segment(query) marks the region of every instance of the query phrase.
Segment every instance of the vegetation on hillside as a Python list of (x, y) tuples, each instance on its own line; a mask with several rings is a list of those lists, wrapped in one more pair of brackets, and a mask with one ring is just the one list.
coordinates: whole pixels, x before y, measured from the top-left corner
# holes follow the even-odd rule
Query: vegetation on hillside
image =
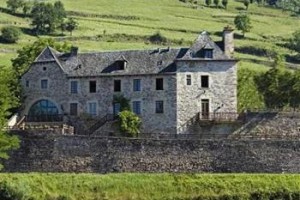
[(8, 153), (10, 150), (15, 149), (19, 147), (19, 140), (16, 136), (12, 136), (5, 132), (5, 127), (7, 127), (7, 119), (10, 115), (11, 114), (10, 110), (18, 105), (18, 100), (14, 95), (14, 90), (16, 89), (15, 87), (17, 83), (16, 78), (13, 72), (8, 68), (6, 68), (2, 66), (0, 66), (0, 170), (1, 170), (3, 166), (1, 164), (2, 159), (7, 159), (9, 158)]
[[(64, 199), (71, 200), (101, 200), (110, 199), (119, 200), (123, 199), (150, 200), (156, 199), (197, 200), (219, 200), (238, 199), (261, 200), (274, 199), (297, 200), (300, 198), (300, 175), (250, 174), (215, 174), (211, 175), (207, 174), (109, 174), (105, 175), (87, 174), (59, 174), (2, 174), (0, 178), (0, 195), (10, 194), (15, 197), (14, 200), (25, 200), (29, 199), (36, 200)], [(2, 195), (0, 198), (4, 200)]]

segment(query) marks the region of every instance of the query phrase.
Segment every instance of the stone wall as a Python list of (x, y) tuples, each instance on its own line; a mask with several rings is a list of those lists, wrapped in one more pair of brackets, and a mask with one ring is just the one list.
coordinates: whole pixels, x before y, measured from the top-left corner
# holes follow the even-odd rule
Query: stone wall
[[(177, 133), (191, 133), (188, 122), (200, 112), (203, 112), (201, 106), (201, 102), (204, 98), (209, 101), (209, 113), (237, 113), (237, 77), (236, 71), (237, 64), (233, 61), (223, 62), (197, 61), (193, 62), (181, 61), (177, 63), (178, 68), (177, 75)], [(206, 74), (209, 78), (209, 87), (205, 88), (201, 86), (201, 76)], [(190, 75), (192, 79), (192, 85), (187, 85), (186, 80), (187, 75)]]
[(275, 173), (288, 172), (300, 172), (300, 140), (290, 140), (226, 140), (165, 140), (143, 139), (113, 138), (78, 136), (57, 136), (51, 135), (45, 136), (25, 136), (26, 134), (22, 133), (22, 141), (20, 150), (12, 152), (11, 157), (5, 164), (6, 171), (13, 172), (95, 172), (99, 173), (120, 172), (271, 172)]
[[(69, 77), (65, 74), (57, 63), (53, 62), (46, 63), (34, 63), (26, 74), (22, 76), (22, 83), (24, 90), (25, 101), (24, 104), (24, 109), (21, 115), (27, 115), (31, 106), (39, 100), (44, 99), (49, 100), (55, 104), (60, 114), (69, 114), (70, 110), (70, 103), (77, 103), (79, 115), (84, 115), (88, 110), (88, 102), (95, 102), (97, 106), (97, 118), (101, 118), (109, 114), (113, 114), (113, 101), (114, 95), (121, 95), (130, 100), (131, 107), (133, 101), (141, 101), (141, 116), (143, 123), (141, 127), (149, 132), (176, 132), (176, 75), (169, 74), (145, 75), (106, 75), (95, 77), (73, 78)], [(155, 113), (155, 101), (164, 101), (164, 113)], [(133, 79), (141, 79), (141, 91), (133, 91)], [(78, 93), (72, 94), (70, 88), (71, 81), (78, 81)], [(164, 78), (163, 90), (156, 90), (156, 78)], [(121, 80), (121, 92), (114, 92), (114, 80)], [(96, 93), (90, 93), (89, 91), (89, 81), (96, 81)], [(41, 89), (41, 79), (48, 79), (48, 89)], [(78, 122), (73, 124), (80, 131), (83, 129)], [(29, 86), (26, 86), (26, 81), (29, 81)]]

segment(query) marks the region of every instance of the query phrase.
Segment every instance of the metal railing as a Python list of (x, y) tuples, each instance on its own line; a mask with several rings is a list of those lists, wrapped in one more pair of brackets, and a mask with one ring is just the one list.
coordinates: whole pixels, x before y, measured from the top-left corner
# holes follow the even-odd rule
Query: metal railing
[(244, 118), (243, 114), (241, 114), (234, 112), (215, 112), (211, 113), (201, 112), (199, 114), (199, 120), (202, 121), (209, 121), (226, 122), (231, 122), (240, 120), (244, 120)]
[(25, 120), (23, 121), (28, 122), (62, 122), (64, 117), (65, 116), (61, 114), (59, 114), (57, 115), (25, 115)]
[(88, 135), (91, 135), (92, 134), (107, 122), (110, 121), (114, 120), (117, 117), (112, 114), (108, 114), (98, 120), (97, 122), (90, 127), (88, 131)]

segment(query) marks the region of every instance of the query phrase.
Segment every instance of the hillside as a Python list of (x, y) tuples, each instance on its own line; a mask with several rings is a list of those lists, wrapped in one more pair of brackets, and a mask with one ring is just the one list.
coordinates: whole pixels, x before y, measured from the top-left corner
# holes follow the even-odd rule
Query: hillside
[[(172, 41), (176, 41), (169, 46), (188, 46), (196, 38), (197, 34), (204, 30), (208, 31), (214, 39), (220, 39), (220, 32), (225, 25), (233, 25), (234, 16), (244, 9), (243, 3), (235, 1), (229, 1), (227, 10), (211, 7), (204, 6), (204, 1), (199, 1), (197, 8), (188, 3), (184, 3), (177, 0), (124, 0), (120, 1), (94, 0), (77, 1), (71, 0), (62, 0), (69, 15), (75, 18), (79, 23), (79, 29), (74, 32), (72, 38), (67, 32), (65, 37), (59, 36), (51, 36), (60, 41), (67, 41), (79, 47), (81, 52), (106, 50), (113, 49), (135, 49), (154, 48), (158, 46), (149, 43), (145, 38), (159, 31), (165, 36)], [(293, 53), (280, 45), (291, 36), (300, 24), (299, 19), (295, 17), (291, 17), (290, 13), (272, 8), (268, 8), (254, 4), (250, 4), (248, 11), (252, 20), (253, 29), (247, 34), (245, 39), (241, 39), (239, 31), (236, 31), (236, 44), (237, 50), (236, 57), (242, 59), (239, 67), (244, 67), (256, 69), (263, 69), (272, 63), (265, 53), (264, 49), (272, 49), (277, 48), (285, 54)], [(16, 56), (16, 50), (35, 41), (37, 37), (27, 34), (30, 27), (30, 19), (13, 16), (4, 12), (0, 12), (0, 28), (6, 25), (12, 25), (20, 27), (23, 32), (21, 39), (18, 43), (13, 45), (0, 43), (0, 65), (10, 65), (10, 59)], [(6, 0), (0, 0), (0, 7), (6, 8)], [(119, 34), (124, 34), (121, 38)]]

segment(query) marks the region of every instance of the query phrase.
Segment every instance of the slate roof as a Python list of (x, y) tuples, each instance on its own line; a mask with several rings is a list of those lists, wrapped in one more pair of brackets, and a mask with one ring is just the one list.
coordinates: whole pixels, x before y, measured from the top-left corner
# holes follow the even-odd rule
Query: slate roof
[(195, 59), (197, 60), (202, 59), (208, 60), (204, 58), (203, 58), (204, 50), (207, 49), (212, 49), (213, 51), (213, 59), (216, 60), (222, 60), (231, 59), (230, 57), (223, 53), (222, 47), (218, 46), (219, 42), (218, 44), (211, 39), (207, 32), (206, 33), (205, 31), (201, 33), (187, 52), (183, 57), (182, 59), (187, 60), (185, 59), (191, 60)]
[[(206, 32), (202, 32), (190, 48), (181, 48), (175, 49), (171, 48), (150, 50), (137, 50), (115, 51), (108, 52), (86, 53), (60, 53), (50, 47), (45, 48), (35, 61), (36, 63), (41, 62), (56, 62), (68, 76), (75, 77), (110, 75), (129, 75), (148, 74), (171, 73), (176, 71), (176, 61), (185, 60), (212, 60), (210, 61), (219, 60), (232, 60), (230, 57), (226, 56), (221, 48), (210, 38)], [(202, 54), (205, 49), (213, 49), (213, 59), (203, 58)], [(124, 70), (119, 70), (120, 62), (126, 62), (126, 66)]]

